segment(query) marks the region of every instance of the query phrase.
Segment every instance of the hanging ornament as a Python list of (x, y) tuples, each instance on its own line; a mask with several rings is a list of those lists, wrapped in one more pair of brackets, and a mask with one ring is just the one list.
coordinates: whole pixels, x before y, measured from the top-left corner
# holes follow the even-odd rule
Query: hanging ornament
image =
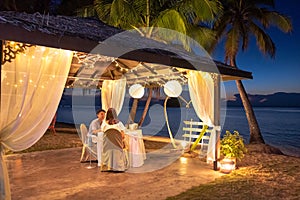
[(170, 80), (172, 81), (168, 81), (164, 86), (164, 91), (167, 96), (172, 97), (178, 97), (182, 92), (182, 88), (181, 84), (178, 81), (174, 80)]
[(131, 86), (130, 85), (129, 92), (130, 96), (134, 98), (137, 98), (138, 99), (143, 97), (144, 93), (144, 87), (140, 84), (135, 84)]

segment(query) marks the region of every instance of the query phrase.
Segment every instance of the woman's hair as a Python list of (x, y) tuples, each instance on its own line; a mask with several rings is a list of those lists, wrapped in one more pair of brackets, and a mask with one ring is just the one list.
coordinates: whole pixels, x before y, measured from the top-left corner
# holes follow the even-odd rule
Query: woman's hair
[(107, 110), (106, 117), (106, 121), (107, 121), (109, 125), (111, 125), (119, 123), (119, 119), (118, 121), (116, 110), (114, 108), (110, 108)]

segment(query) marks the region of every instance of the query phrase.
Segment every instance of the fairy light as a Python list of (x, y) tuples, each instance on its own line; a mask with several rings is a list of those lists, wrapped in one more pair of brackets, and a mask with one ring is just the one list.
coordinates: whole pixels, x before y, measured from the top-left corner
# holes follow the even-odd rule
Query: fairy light
[[(3, 57), (1, 63), (4, 64), (7, 62), (12, 62), (13, 59), (15, 59), (17, 54), (21, 53), (25, 53), (25, 51), (27, 47), (31, 47), (33, 45), (21, 43), (12, 41), (6, 42), (8, 41), (4, 41), (3, 46)], [(26, 56), (25, 54), (24, 56)]]

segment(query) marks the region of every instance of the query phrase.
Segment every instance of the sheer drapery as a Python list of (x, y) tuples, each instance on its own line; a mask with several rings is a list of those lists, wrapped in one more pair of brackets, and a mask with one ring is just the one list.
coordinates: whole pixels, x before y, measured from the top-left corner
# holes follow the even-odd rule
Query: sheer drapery
[(36, 46), (32, 46), (23, 53), (18, 54), (14, 60), (10, 63), (6, 63), (2, 66), (1, 73), (1, 113), (0, 128), (1, 154), (0, 178), (1, 190), (1, 199), (10, 199), (10, 193), (7, 170), (4, 160), (4, 149), (9, 149), (13, 151), (20, 151), (28, 148), (38, 141), (46, 131), (57, 109), (64, 87), (70, 67), (73, 55), (72, 51)]
[(202, 121), (208, 125), (213, 125), (213, 119), (214, 105), (213, 92), (214, 87), (213, 80), (210, 75), (210, 74), (206, 72), (196, 71), (189, 71), (188, 84), (189, 92), (193, 106), (197, 115)]
[[(206, 124), (210, 126), (214, 125), (213, 117), (214, 113), (214, 83), (212, 78), (209, 73), (205, 72), (197, 71), (190, 71), (189, 74), (188, 80), (188, 84), (189, 92), (193, 106), (198, 117)], [(215, 144), (211, 141), (216, 141), (216, 133), (212, 132), (210, 137), (210, 141), (208, 146), (207, 157), (207, 161), (209, 162), (213, 160), (215, 156), (214, 152)]]
[(101, 92), (101, 96), (102, 108), (106, 110), (108, 110), (108, 108), (114, 108), (118, 114), (120, 113), (123, 105), (126, 89), (126, 80), (124, 77), (123, 79), (115, 80), (107, 80), (103, 81)]

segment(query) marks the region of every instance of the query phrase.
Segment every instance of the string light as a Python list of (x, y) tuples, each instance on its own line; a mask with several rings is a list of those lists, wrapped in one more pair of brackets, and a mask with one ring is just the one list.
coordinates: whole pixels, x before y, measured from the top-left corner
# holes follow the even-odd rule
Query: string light
[[(17, 54), (21, 53), (25, 53), (25, 50), (29, 47), (33, 46), (34, 45), (27, 44), (11, 41), (4, 41), (3, 46), (3, 57), (1, 62), (3, 65), (7, 62), (12, 62), (13, 59), (15, 59)], [(26, 54), (25, 55), (26, 57)]]

